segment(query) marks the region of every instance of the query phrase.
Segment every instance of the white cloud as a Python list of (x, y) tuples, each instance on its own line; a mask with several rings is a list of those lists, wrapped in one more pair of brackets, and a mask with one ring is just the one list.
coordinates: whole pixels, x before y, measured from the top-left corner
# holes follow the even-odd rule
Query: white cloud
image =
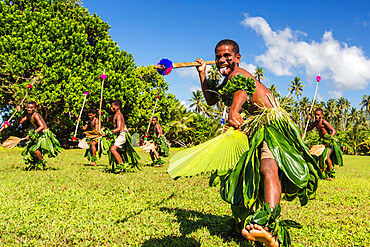
[(342, 97), (342, 91), (338, 90), (340, 91), (335, 90), (333, 91), (328, 91), (330, 97), (333, 98), (338, 98)]
[(193, 79), (197, 79), (199, 78), (197, 70), (195, 67), (190, 67), (188, 68), (180, 68), (176, 69), (176, 71), (180, 77), (191, 77)]
[(200, 86), (194, 85), (192, 86), (188, 89), (192, 92), (195, 92), (199, 90), (201, 91), (202, 90)]
[(240, 67), (246, 70), (252, 74), (254, 73), (256, 68), (258, 67), (252, 64), (248, 64), (245, 62), (241, 62), (239, 65)]
[[(196, 67), (190, 67), (186, 68), (180, 68), (176, 69), (176, 71), (180, 77), (189, 77), (193, 79), (198, 79), (199, 81), (199, 75), (197, 70)], [(208, 73), (208, 72), (211, 67), (211, 65), (207, 65), (206, 68), (206, 73)]]
[(300, 40), (308, 35), (300, 31), (294, 31), (288, 27), (282, 30), (273, 31), (265, 19), (258, 17), (249, 17), (247, 14), (241, 24), (248, 28), (251, 28), (263, 37), (267, 48), (266, 52), (256, 57), (256, 61), (262, 64), (263, 67), (271, 71), (277, 76), (290, 75), (294, 75), (299, 69), (303, 69), (307, 75), (311, 77), (321, 72), (324, 82), (326, 78), (334, 81), (336, 90), (334, 94), (338, 96), (340, 91), (348, 89), (355, 90), (365, 89), (370, 82), (370, 59), (367, 58), (361, 48), (354, 46), (349, 46), (345, 43), (334, 39), (331, 31), (326, 31), (323, 35), (322, 40), (318, 42), (314, 41), (310, 42), (311, 43)]
[(185, 101), (180, 101), (181, 106), (182, 104), (188, 111), (190, 108), (190, 103)]
[(317, 96), (316, 100), (319, 101), (324, 101), (324, 97), (322, 96), (318, 93)]

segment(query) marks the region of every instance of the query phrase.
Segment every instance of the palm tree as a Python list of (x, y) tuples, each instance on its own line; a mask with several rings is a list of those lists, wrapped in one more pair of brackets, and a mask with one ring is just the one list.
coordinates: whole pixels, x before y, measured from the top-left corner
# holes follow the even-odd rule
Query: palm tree
[(326, 117), (329, 118), (329, 122), (332, 122), (334, 117), (336, 116), (337, 108), (335, 102), (336, 101), (332, 98), (328, 100), (326, 104)]
[(288, 90), (290, 91), (290, 94), (293, 94), (293, 92), (295, 93), (297, 98), (297, 102), (299, 102), (298, 98), (299, 94), (301, 97), (303, 92), (304, 92), (303, 87), (305, 87), (306, 86), (302, 85), (302, 81), (300, 81), (301, 79), (297, 77), (295, 77), (293, 82), (292, 80), (291, 82), (292, 84), (287, 86), (291, 86), (290, 87)]
[(343, 97), (342, 97), (337, 100), (337, 105), (339, 112), (338, 121), (340, 118), (340, 122), (341, 130), (344, 131), (345, 131), (347, 122), (348, 114), (348, 110), (350, 106), (350, 104), (348, 100)]
[(203, 97), (202, 91), (198, 90), (196, 92), (192, 91), (193, 95), (191, 99), (188, 100), (192, 102), (193, 103), (189, 106), (191, 107), (195, 107), (195, 111), (199, 113), (202, 112), (206, 113), (207, 107)]
[(370, 116), (370, 95), (364, 95), (360, 104), (361, 105), (362, 105), (361, 109), (365, 108), (365, 112), (367, 112)]
[(277, 90), (277, 86), (273, 84), (271, 84), (269, 88), (268, 86), (268, 89), (272, 94), (275, 98), (278, 98), (282, 96), (280, 94)]
[(300, 115), (302, 116), (303, 123), (306, 117), (309, 113), (309, 109), (311, 104), (310, 105), (310, 101), (308, 97), (304, 97), (300, 100), (299, 104), (299, 108), (301, 113)]
[(253, 75), (257, 80), (261, 82), (263, 78), (265, 78), (264, 74), (265, 72), (262, 67), (258, 67), (255, 69), (255, 73), (254, 71)]

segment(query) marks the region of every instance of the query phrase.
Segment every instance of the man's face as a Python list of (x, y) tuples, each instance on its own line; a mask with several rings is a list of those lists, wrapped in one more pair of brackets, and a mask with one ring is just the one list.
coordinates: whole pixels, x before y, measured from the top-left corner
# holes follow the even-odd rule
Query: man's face
[(112, 112), (116, 112), (119, 108), (120, 107), (114, 104), (111, 105), (111, 110)]
[(227, 76), (231, 74), (233, 71), (236, 65), (240, 63), (241, 58), (240, 54), (235, 54), (232, 50), (233, 47), (230, 45), (222, 45), (216, 49), (215, 58), (216, 65), (220, 72), (223, 76)]
[(324, 114), (320, 111), (315, 111), (315, 119), (316, 121), (320, 121), (322, 119), (323, 115)]
[(158, 120), (156, 118), (152, 118), (151, 121), (153, 125), (157, 124)]
[(88, 115), (89, 119), (92, 119), (90, 120), (94, 119), (94, 118), (96, 115), (97, 114), (89, 113)]
[(27, 108), (26, 106), (27, 110), (28, 115), (29, 114), (33, 114), (35, 112), (36, 108), (34, 104), (27, 104)]

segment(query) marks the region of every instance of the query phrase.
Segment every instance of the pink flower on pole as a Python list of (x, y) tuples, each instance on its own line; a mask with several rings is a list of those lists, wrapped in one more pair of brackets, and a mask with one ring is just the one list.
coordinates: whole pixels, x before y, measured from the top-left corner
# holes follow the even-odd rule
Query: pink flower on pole
[(11, 125), (10, 124), (8, 121), (5, 121), (2, 126), (4, 128), (6, 128)]
[(320, 82), (321, 78), (321, 76), (319, 74), (316, 78), (317, 82)]
[(87, 90), (84, 94), (87, 96), (89, 93)]
[(33, 87), (32, 83), (31, 85), (30, 83), (27, 87), (27, 88), (32, 89)]
[(158, 99), (161, 97), (158, 95), (157, 98)]
[(99, 77), (104, 80), (105, 79), (108, 77), (104, 74), (101, 74)]
[(77, 137), (72, 137), (72, 141), (75, 142), (73, 141), (77, 141)]

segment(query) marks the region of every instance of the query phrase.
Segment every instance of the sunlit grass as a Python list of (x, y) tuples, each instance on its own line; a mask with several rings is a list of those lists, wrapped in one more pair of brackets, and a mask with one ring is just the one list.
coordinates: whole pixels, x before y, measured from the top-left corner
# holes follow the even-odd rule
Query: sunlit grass
[[(231, 212), (227, 203), (222, 201), (217, 188), (208, 187), (208, 176), (200, 176), (196, 178), (173, 180), (166, 174), (169, 158), (165, 158), (166, 164), (160, 168), (151, 167), (149, 155), (140, 151), (142, 170), (123, 174), (113, 174), (105, 172), (107, 161), (105, 156), (102, 160), (103, 164), (97, 167), (84, 166), (83, 150), (64, 150), (58, 158), (48, 160), (48, 171), (22, 171), (24, 166), (20, 153), (21, 149), (5, 150), (0, 148), (0, 245), (35, 246), (74, 245), (113, 246), (233, 246), (246, 245), (241, 239), (228, 235), (226, 223), (231, 217)], [(300, 230), (292, 230), (291, 234), (294, 246), (369, 246), (370, 217), (369, 212), (370, 182), (370, 157), (344, 156), (345, 167), (337, 168), (337, 178), (331, 182), (321, 180), (316, 198), (306, 206), (301, 208), (298, 201), (290, 202), (282, 202), (284, 218), (297, 220), (305, 227)], [(178, 151), (171, 148), (171, 155)]]

